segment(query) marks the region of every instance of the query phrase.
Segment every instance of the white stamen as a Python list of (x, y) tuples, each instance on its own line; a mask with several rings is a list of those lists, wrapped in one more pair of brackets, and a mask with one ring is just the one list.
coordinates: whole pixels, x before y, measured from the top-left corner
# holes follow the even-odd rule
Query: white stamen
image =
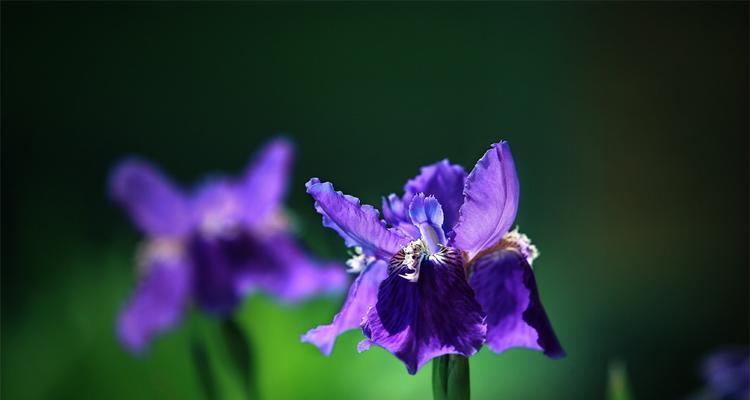
[(200, 212), (200, 231), (206, 238), (227, 237), (235, 237), (240, 230), (242, 210), (241, 206), (238, 200), (231, 196), (225, 194), (221, 197), (216, 199), (216, 203), (211, 204), (211, 207)]
[(250, 228), (256, 237), (263, 238), (270, 238), (281, 232), (288, 231), (293, 231), (295, 227), (291, 216), (287, 214), (285, 210), (280, 208), (259, 221)]
[(347, 273), (360, 273), (364, 269), (370, 264), (375, 261), (375, 257), (363, 254), (362, 248), (356, 245), (350, 259), (346, 261), (347, 269)]
[(513, 230), (509, 232), (503, 237), (502, 242), (505, 242), (508, 246), (516, 249), (525, 257), (530, 267), (533, 262), (540, 254), (536, 246), (532, 244), (530, 238), (525, 234), (519, 232), (518, 225)]
[(404, 274), (400, 274), (399, 276), (411, 282), (417, 282), (419, 277), (420, 267), (422, 261), (426, 255), (424, 242), (421, 239), (410, 242), (403, 250), (404, 258), (401, 264), (402, 266), (406, 266), (410, 272)]
[(185, 245), (183, 241), (177, 238), (167, 237), (158, 237), (145, 242), (140, 245), (136, 254), (136, 259), (137, 271), (139, 276), (145, 276), (154, 262), (164, 262), (165, 265), (172, 265), (174, 260), (178, 260), (184, 256), (185, 249)]

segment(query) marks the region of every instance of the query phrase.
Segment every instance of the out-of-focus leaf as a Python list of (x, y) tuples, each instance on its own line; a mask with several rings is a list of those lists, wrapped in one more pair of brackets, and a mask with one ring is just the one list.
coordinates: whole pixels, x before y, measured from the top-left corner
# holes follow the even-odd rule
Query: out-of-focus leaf
[(216, 383), (214, 380), (206, 347), (203, 342), (198, 338), (193, 338), (191, 342), (191, 349), (193, 360), (198, 376), (199, 381), (207, 399), (213, 399), (217, 398), (216, 387)]
[(620, 361), (612, 361), (609, 366), (608, 377), (607, 400), (634, 400), (629, 386), (625, 364)]
[(252, 345), (241, 326), (232, 318), (228, 318), (222, 321), (221, 331), (228, 355), (228, 359), (231, 364), (232, 369), (234, 369), (240, 378), (247, 399), (258, 399), (258, 394), (257, 381), (255, 376), (254, 365), (255, 364), (253, 356)]

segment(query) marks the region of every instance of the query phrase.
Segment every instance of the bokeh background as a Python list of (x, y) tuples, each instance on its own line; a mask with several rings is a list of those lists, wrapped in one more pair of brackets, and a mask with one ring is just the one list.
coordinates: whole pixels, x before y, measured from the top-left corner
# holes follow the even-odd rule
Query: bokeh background
[[(106, 197), (106, 178), (112, 165), (124, 155), (137, 154), (154, 161), (186, 187), (212, 172), (238, 173), (256, 148), (275, 133), (287, 133), (299, 148), (288, 200), (304, 240), (319, 255), (344, 260), (347, 256), (338, 236), (322, 228), (302, 185), (311, 175), (334, 181), (339, 189), (379, 205), (380, 195), (395, 192), (424, 165), (446, 157), (470, 169), (490, 144), (504, 138), (511, 142), (521, 181), (521, 204), (517, 222), (543, 252), (535, 266), (542, 299), (569, 357), (554, 362), (533, 351), (513, 350), (498, 356), (484, 348), (470, 363), (474, 399), (603, 398), (609, 362), (624, 361), (634, 396), (639, 399), (681, 398), (699, 389), (698, 363), (709, 351), (727, 345), (748, 345), (748, 3), (302, 3), (2, 3), (2, 331), (0, 396), (4, 399), (79, 398), (201, 398), (189, 350), (191, 331), (214, 325), (209, 318), (193, 313), (182, 328), (156, 341), (147, 357), (133, 358), (116, 343), (113, 321), (135, 283), (134, 250), (140, 238), (126, 218)], [(430, 366), (411, 377), (396, 359), (380, 349), (357, 355), (358, 331), (345, 334), (329, 359), (297, 338), (310, 327), (328, 321), (341, 303), (343, 294), (287, 308), (260, 296), (246, 301), (239, 319), (258, 345), (259, 389), (264, 398), (430, 398)]]

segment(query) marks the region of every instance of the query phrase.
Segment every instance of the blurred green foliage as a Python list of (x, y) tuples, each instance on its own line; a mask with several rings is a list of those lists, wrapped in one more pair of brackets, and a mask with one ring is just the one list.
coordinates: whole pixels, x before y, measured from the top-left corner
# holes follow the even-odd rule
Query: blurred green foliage
[[(212, 171), (238, 172), (252, 152), (273, 133), (287, 132), (300, 149), (287, 203), (297, 216), (301, 236), (320, 256), (345, 259), (345, 250), (336, 234), (322, 228), (302, 185), (311, 175), (334, 181), (339, 189), (377, 205), (381, 195), (396, 191), (423, 166), (445, 157), (469, 169), (491, 142), (509, 139), (520, 175), (522, 196), (517, 222), (542, 250), (535, 266), (540, 293), (568, 357), (554, 362), (533, 351), (515, 350), (497, 356), (485, 349), (471, 359), (472, 396), (476, 399), (598, 398), (606, 391), (603, 377), (612, 356), (626, 358), (638, 399), (679, 398), (699, 386), (694, 366), (706, 351), (719, 345), (747, 343), (748, 333), (748, 135), (748, 3), (237, 3), (2, 3), (2, 318), (0, 395), (3, 399), (80, 398), (202, 398), (197, 372), (192, 364), (191, 343), (195, 330), (208, 329), (208, 345), (216, 346), (217, 321), (192, 313), (182, 328), (157, 340), (148, 355), (136, 359), (122, 350), (114, 337), (113, 321), (134, 284), (133, 253), (139, 239), (124, 215), (107, 200), (105, 185), (109, 167), (127, 153), (146, 156), (185, 185)], [(298, 340), (301, 333), (332, 318), (343, 298), (321, 298), (296, 307), (284, 307), (258, 296), (245, 303), (238, 318), (254, 342), (262, 398), (431, 398), (430, 367), (411, 377), (396, 359), (378, 348), (357, 355), (358, 331), (343, 335), (329, 359)]]
[(634, 400), (629, 385), (626, 368), (624, 363), (620, 361), (614, 361), (610, 363), (608, 373), (607, 400)]

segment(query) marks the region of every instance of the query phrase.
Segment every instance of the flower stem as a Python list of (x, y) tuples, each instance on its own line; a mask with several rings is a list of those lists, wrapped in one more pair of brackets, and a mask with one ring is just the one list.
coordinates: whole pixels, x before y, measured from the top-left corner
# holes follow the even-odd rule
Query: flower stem
[(239, 376), (247, 400), (255, 400), (259, 399), (259, 394), (255, 370), (254, 350), (250, 339), (246, 332), (234, 318), (225, 318), (222, 323), (221, 330), (229, 356), (230, 364)]
[(206, 399), (233, 399), (240, 398), (250, 400), (258, 400), (260, 396), (258, 386), (252, 342), (246, 333), (246, 329), (235, 319), (231, 317), (225, 317), (218, 325), (214, 324), (215, 320), (207, 321), (212, 323), (200, 323), (194, 324), (191, 342), (191, 350), (193, 362), (195, 366), (198, 380)]
[(191, 352), (193, 360), (199, 380), (200, 385), (203, 390), (204, 397), (208, 399), (213, 399), (217, 398), (217, 393), (216, 384), (210, 364), (208, 352), (205, 343), (197, 336), (192, 338), (191, 343)]
[(436, 400), (470, 400), (470, 394), (469, 363), (468, 358), (461, 355), (453, 354), (448, 354), (433, 359), (433, 372), (432, 376), (433, 388), (433, 398)]

